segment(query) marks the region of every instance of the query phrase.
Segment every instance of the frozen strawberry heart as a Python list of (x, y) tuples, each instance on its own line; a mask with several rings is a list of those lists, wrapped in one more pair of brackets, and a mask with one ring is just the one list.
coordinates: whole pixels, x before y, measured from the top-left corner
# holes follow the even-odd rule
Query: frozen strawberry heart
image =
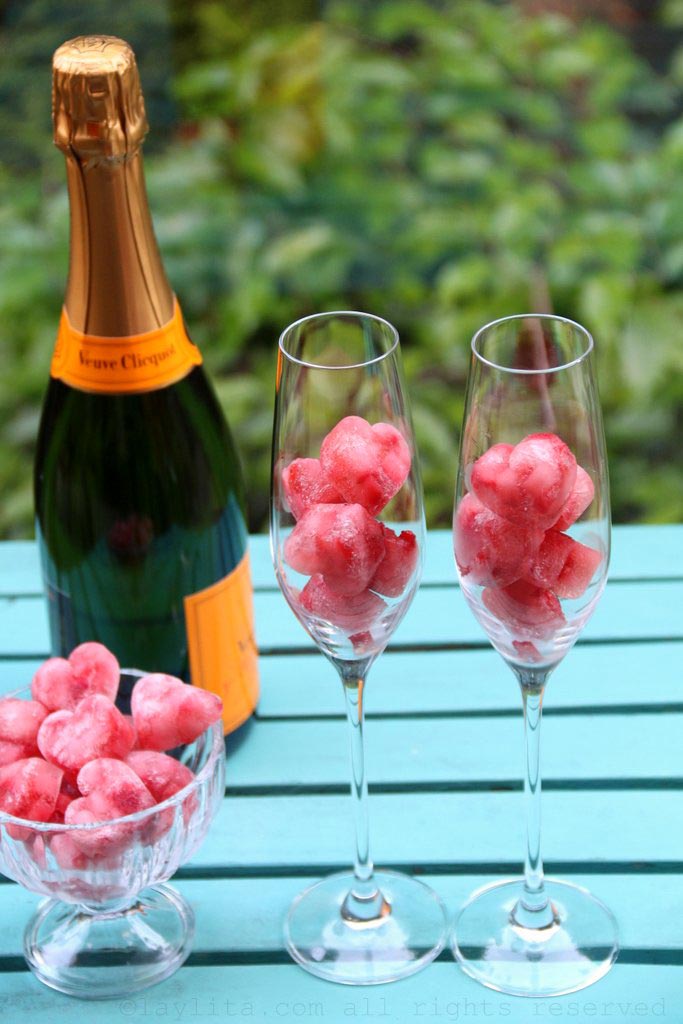
[(0, 768), (0, 810), (17, 817), (46, 822), (53, 813), (59, 793), (63, 775), (60, 769), (39, 757), (31, 757)]
[(114, 702), (118, 690), (120, 671), (117, 659), (106, 647), (96, 642), (86, 642), (75, 648), (68, 658), (50, 658), (41, 665), (34, 676), (32, 683), (32, 696), (50, 710), (73, 709), (84, 697), (97, 693)]
[[(129, 836), (118, 843), (97, 842), (97, 839), (85, 844), (93, 848), (88, 854), (73, 840), (71, 831), (51, 833), (46, 839), (52, 858), (65, 871), (120, 871), (121, 865), (120, 852), (130, 840)], [(81, 893), (73, 893), (83, 899), (96, 901), (117, 895), (117, 893), (96, 892), (95, 888), (86, 884)], [(100, 829), (91, 831), (91, 836)]]
[(573, 488), (577, 473), (576, 459), (565, 443), (556, 434), (533, 434), (526, 437), (515, 446), (500, 444), (494, 445), (475, 462), (469, 475), (472, 490), (479, 500), (498, 515), (516, 524), (534, 529), (548, 529), (556, 521)]
[[(472, 464), (468, 465), (465, 474), (466, 487), (470, 491), (476, 491), (480, 501), (488, 507), (493, 508), (490, 502), (486, 500), (489, 492), (493, 493), (493, 498), (495, 502), (495, 493), (496, 479), (502, 479), (509, 471), (509, 460), (514, 448), (512, 444), (498, 443), (493, 445), (488, 449)], [(474, 487), (473, 476), (476, 476), (477, 487)]]
[(139, 749), (137, 734), (132, 714), (124, 714), (124, 718), (129, 724), (133, 734), (133, 744), (131, 749), (134, 750)]
[(66, 809), (73, 799), (78, 798), (80, 794), (76, 786), (70, 782), (64, 776), (62, 782), (53, 813), (49, 821), (55, 823), (63, 823)]
[(374, 640), (371, 632), (365, 631), (350, 635), (349, 639), (352, 644), (355, 653), (360, 656), (367, 654), (374, 653)]
[(558, 599), (550, 590), (539, 588), (530, 583), (519, 580), (502, 589), (486, 588), (482, 591), (482, 600), (487, 609), (500, 621), (506, 625), (516, 639), (548, 639), (566, 622)]
[(541, 588), (551, 589), (559, 598), (578, 598), (584, 593), (602, 560), (600, 552), (574, 540), (566, 534), (553, 530), (548, 530), (540, 547), (525, 577), (530, 582)]
[(151, 750), (140, 750), (131, 752), (124, 761), (136, 774), (150, 792), (157, 803), (167, 799), (192, 782), (195, 778), (194, 774), (188, 767), (169, 755)]
[(18, 760), (37, 755), (39, 754), (37, 747), (33, 748), (21, 743), (16, 743), (9, 740), (0, 740), (0, 766), (7, 765), (12, 763)]
[(555, 593), (559, 598), (576, 599), (584, 593), (602, 562), (602, 556), (600, 552), (588, 546), (575, 542), (553, 588)]
[(107, 824), (113, 820), (146, 810), (154, 806), (155, 800), (134, 771), (121, 760), (103, 757), (88, 762), (78, 773), (77, 784), (83, 796), (72, 801), (66, 809), (64, 819), (66, 824), (88, 824), (98, 822), (104, 822), (102, 829), (74, 831), (70, 834), (78, 848), (90, 856), (100, 856), (122, 850), (148, 825), (148, 821)]
[(306, 575), (323, 574), (329, 587), (344, 595), (356, 595), (367, 588), (385, 552), (382, 526), (372, 518), (363, 506), (356, 504), (316, 504), (303, 515), (286, 541), (284, 549), (284, 556), (289, 565), (296, 571)]
[(312, 458), (299, 458), (292, 461), (282, 472), (282, 482), (285, 499), (295, 519), (300, 519), (303, 514), (314, 505), (321, 504), (339, 503), (343, 501), (342, 497), (333, 485), (326, 479), (319, 460)]
[(89, 798), (89, 806), (99, 814), (102, 821), (106, 814), (114, 807), (116, 817), (133, 814), (153, 806), (156, 801), (135, 771), (124, 761), (108, 757), (100, 757), (90, 761), (82, 767), (77, 776), (77, 785), (82, 796)]
[(48, 712), (46, 707), (37, 701), (12, 698), (5, 698), (0, 701), (0, 739), (24, 745), (31, 748), (33, 752), (37, 754), (37, 736), (38, 730)]
[(47, 869), (46, 846), (46, 837), (35, 831), (30, 837), (24, 840), (25, 845), (31, 859), (43, 870)]
[(73, 672), (67, 659), (56, 657), (52, 657), (43, 662), (33, 677), (31, 688), (32, 696), (50, 710), (56, 710), (67, 705), (69, 699), (70, 690), (73, 680)]
[(48, 845), (54, 859), (63, 870), (84, 870), (90, 866), (90, 859), (74, 841), (68, 832), (57, 832), (49, 836)]
[(542, 661), (542, 656), (537, 647), (530, 641), (513, 641), (512, 645), (521, 661), (535, 663)]
[(131, 706), (139, 747), (143, 749), (164, 751), (192, 742), (221, 717), (223, 708), (221, 699), (213, 693), (185, 683), (169, 675), (158, 673), (145, 676), (137, 681), (132, 691)]
[(366, 632), (386, 607), (386, 603), (369, 589), (351, 597), (346, 597), (331, 589), (322, 575), (313, 575), (299, 595), (299, 601), (303, 609), (315, 616), (326, 621), (350, 634)]
[[(137, 750), (128, 755), (126, 762), (135, 772), (158, 803), (168, 799), (187, 786), (194, 780), (194, 773), (185, 765), (164, 753), (148, 750)], [(173, 826), (174, 816), (174, 808), (170, 807), (159, 813), (154, 824), (154, 839)], [(198, 805), (197, 793), (190, 793), (182, 803), (182, 811), (185, 825), (189, 824), (191, 817)]]
[(37, 735), (40, 725), (49, 712), (46, 707), (37, 701), (12, 698), (0, 699), (0, 766), (22, 759), (38, 756)]
[(48, 712), (44, 705), (36, 701), (13, 698), (0, 699), (0, 765), (8, 764), (16, 760), (38, 756), (37, 735), (39, 728)]
[[(33, 821), (47, 822), (54, 811), (59, 792), (63, 774), (60, 769), (38, 757), (32, 757), (20, 760), (0, 768), (0, 810), (11, 815)], [(32, 834), (32, 830), (8, 824), (5, 829), (15, 839), (28, 839)]]
[(559, 517), (553, 525), (553, 529), (560, 531), (565, 530), (577, 520), (593, 501), (594, 493), (594, 485), (591, 477), (581, 466), (577, 464), (577, 473), (574, 486), (562, 509)]
[(401, 596), (413, 574), (417, 563), (419, 551), (416, 536), (412, 531), (406, 530), (398, 534), (383, 524), (380, 524), (384, 541), (384, 555), (369, 583), (369, 588), (382, 595), (395, 598)]
[(371, 515), (377, 514), (401, 488), (409, 473), (411, 462), (411, 456), (409, 446), (399, 431), (389, 423), (378, 423), (372, 426), (362, 417), (350, 416), (344, 418), (330, 431), (321, 444), (320, 461), (325, 475), (346, 501), (363, 505)]
[(530, 565), (531, 559), (541, 542), (544, 532), (530, 528), (516, 525), (498, 515), (479, 501), (473, 494), (466, 494), (458, 506), (454, 519), (454, 548), (456, 561), (462, 576), (479, 585), (494, 587), (506, 586), (524, 576)]
[(46, 717), (38, 731), (38, 746), (43, 757), (64, 770), (72, 780), (87, 762), (100, 757), (123, 758), (131, 751), (134, 740), (133, 729), (113, 703), (106, 697), (96, 693), (83, 699), (74, 710), (64, 710), (56, 711)]
[[(135, 839), (136, 831), (140, 832), (140, 825), (134, 822), (108, 823), (118, 817), (115, 805), (107, 805), (104, 799), (100, 801), (100, 811), (95, 811), (91, 806), (89, 797), (83, 797), (72, 800), (65, 812), (65, 825), (96, 825), (103, 822), (101, 827), (84, 829), (70, 830), (68, 836), (76, 847), (89, 858), (97, 859), (121, 853), (129, 847)], [(64, 850), (63, 855), (68, 857), (68, 850)]]

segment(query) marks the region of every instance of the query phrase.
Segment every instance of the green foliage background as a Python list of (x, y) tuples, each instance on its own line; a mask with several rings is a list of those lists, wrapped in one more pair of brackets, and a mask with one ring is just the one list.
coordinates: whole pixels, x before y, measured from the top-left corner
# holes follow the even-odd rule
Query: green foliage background
[[(401, 334), (423, 464), (429, 525), (448, 526), (470, 336), (486, 320), (531, 308), (551, 310), (584, 322), (596, 335), (609, 449), (615, 521), (683, 521), (683, 117), (681, 113), (683, 51), (675, 51), (659, 74), (635, 55), (626, 38), (609, 25), (550, 14), (525, 17), (515, 3), (447, 0), (335, 0), (327, 5), (210, 0), (173, 6), (123, 0), (111, 11), (93, 0), (87, 19), (79, 2), (19, 1), (6, 5), (0, 38), (5, 50), (0, 75), (0, 466), (0, 536), (28, 536), (32, 531), (31, 462), (39, 412), (64, 288), (69, 221), (61, 156), (51, 148), (49, 116), (50, 53), (65, 37), (82, 32), (105, 31), (126, 36), (137, 50), (153, 130), (146, 148), (150, 199), (161, 248), (194, 338), (202, 348), (243, 455), (253, 530), (265, 528), (276, 343), (282, 326), (312, 311), (339, 308), (366, 308), (395, 322)], [(659, 23), (674, 32), (683, 27), (683, 3), (659, 4)]]

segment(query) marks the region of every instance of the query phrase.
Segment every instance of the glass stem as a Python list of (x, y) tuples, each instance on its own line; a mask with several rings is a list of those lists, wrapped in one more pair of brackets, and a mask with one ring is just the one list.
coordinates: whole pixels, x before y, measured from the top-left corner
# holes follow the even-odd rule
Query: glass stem
[(349, 728), (351, 763), (351, 793), (355, 831), (354, 883), (341, 909), (343, 919), (351, 925), (366, 927), (378, 924), (390, 913), (390, 908), (377, 886), (374, 876), (374, 866), (370, 855), (367, 781), (365, 769), (364, 734), (364, 689), (367, 664), (363, 664), (361, 673), (356, 663), (348, 663), (340, 670), (345, 696), (347, 721)]
[(522, 694), (525, 736), (525, 767), (524, 786), (526, 813), (527, 846), (525, 860), (523, 893), (512, 913), (515, 923), (524, 928), (547, 928), (554, 924), (554, 912), (544, 888), (544, 872), (541, 854), (541, 784), (540, 761), (540, 734), (543, 698), (549, 672), (520, 672), (519, 677)]

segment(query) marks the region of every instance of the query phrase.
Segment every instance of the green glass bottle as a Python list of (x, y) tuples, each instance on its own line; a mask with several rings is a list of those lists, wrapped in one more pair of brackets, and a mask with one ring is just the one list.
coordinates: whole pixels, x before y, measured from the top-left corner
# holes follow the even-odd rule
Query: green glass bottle
[(56, 144), (65, 152), (71, 216), (70, 266), (64, 306), (40, 425), (35, 466), (36, 528), (47, 595), (53, 654), (65, 655), (80, 642), (96, 639), (111, 648), (123, 666), (173, 674), (218, 693), (224, 699), (226, 732), (248, 720), (258, 697), (257, 659), (241, 472), (231, 434), (201, 363), (201, 355), (186, 335), (182, 314), (164, 272), (148, 208), (140, 147), (148, 126), (134, 56), (128, 44), (112, 37), (81, 37), (59, 47), (53, 61), (53, 111)]

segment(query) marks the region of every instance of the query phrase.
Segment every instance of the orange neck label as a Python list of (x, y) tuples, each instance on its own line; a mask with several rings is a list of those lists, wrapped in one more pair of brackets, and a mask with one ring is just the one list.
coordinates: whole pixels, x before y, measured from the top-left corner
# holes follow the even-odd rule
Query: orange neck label
[(50, 375), (79, 390), (100, 393), (124, 394), (156, 390), (176, 382), (187, 374), (193, 367), (202, 363), (201, 353), (187, 336), (180, 307), (176, 299), (173, 318), (162, 327), (143, 334), (117, 338), (95, 336), (76, 331), (71, 324), (65, 309), (63, 309), (50, 371)]

